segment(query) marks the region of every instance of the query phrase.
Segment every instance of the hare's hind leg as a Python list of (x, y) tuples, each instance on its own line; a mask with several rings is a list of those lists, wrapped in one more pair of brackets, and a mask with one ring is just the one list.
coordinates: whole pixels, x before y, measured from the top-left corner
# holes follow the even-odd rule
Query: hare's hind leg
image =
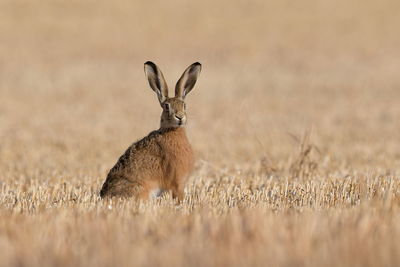
[(129, 180), (123, 177), (108, 177), (103, 185), (103, 186), (100, 192), (100, 196), (103, 198), (108, 197), (129, 197), (138, 196), (142, 190), (142, 186), (138, 183), (129, 181)]

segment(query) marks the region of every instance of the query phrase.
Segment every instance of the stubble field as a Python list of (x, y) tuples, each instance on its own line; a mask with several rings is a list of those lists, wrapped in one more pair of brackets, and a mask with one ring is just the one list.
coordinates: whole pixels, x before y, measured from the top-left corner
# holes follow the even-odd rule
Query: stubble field
[[(0, 6), (0, 266), (400, 266), (400, 82), (399, 77), (400, 59), (400, 4), (395, 0), (375, 1), (236, 1), (128, 1), (11, 1), (3, 0)], [(144, 76), (142, 63), (150, 59), (160, 66), (171, 88), (186, 67), (197, 60), (203, 64), (203, 70), (195, 88), (187, 98), (188, 112), (188, 135), (196, 154), (196, 167), (187, 185), (185, 202), (177, 206), (169, 196), (148, 202), (129, 200), (100, 200), (98, 193), (108, 171), (130, 144), (158, 127), (161, 109)]]

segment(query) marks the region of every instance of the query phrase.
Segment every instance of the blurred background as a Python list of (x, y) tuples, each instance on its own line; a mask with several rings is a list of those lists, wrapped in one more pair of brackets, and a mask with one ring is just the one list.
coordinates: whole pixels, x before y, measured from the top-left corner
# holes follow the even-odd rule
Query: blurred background
[(143, 71), (143, 62), (153, 60), (162, 70), (172, 91), (178, 78), (187, 66), (196, 61), (203, 63), (203, 71), (194, 90), (188, 97), (188, 134), (199, 160), (215, 166), (258, 166), (266, 161), (275, 168), (283, 168), (298, 148), (297, 140), (310, 131), (310, 141), (319, 149), (316, 155), (325, 169), (335, 171), (340, 167), (364, 169), (372, 168), (398, 171), (400, 167), (399, 122), (400, 6), (396, 0), (374, 1), (370, 0), (338, 1), (316, 0), (294, 1), (281, 0), (229, 1), (65, 1), (13, 1), (1, 0), (0, 5), (0, 171), (4, 177), (29, 176), (46, 177), (58, 175), (69, 177), (91, 176), (101, 183), (107, 171), (130, 144), (158, 127), (161, 110), (156, 97), (147, 84)]
[[(0, 0), (0, 266), (353, 266), (399, 266), (400, 212), (400, 77), (400, 2), (395, 0), (305, 0), (203, 1), (51, 0)], [(162, 69), (172, 92), (178, 79), (187, 66), (199, 60), (204, 67), (195, 88), (187, 97), (188, 117), (187, 132), (197, 157), (196, 166), (185, 189), (186, 196), (184, 204), (176, 205), (167, 197), (142, 203), (132, 200), (100, 200), (98, 193), (107, 173), (128, 146), (159, 127), (161, 108), (144, 75), (143, 64), (149, 59)]]

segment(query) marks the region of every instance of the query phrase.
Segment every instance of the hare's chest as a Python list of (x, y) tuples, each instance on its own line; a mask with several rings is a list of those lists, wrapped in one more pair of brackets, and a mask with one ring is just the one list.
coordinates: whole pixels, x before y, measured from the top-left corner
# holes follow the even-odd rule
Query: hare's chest
[(170, 161), (172, 163), (174, 162), (182, 166), (186, 166), (192, 164), (193, 158), (193, 153), (192, 148), (190, 144), (185, 142), (181, 142), (183, 143), (177, 143), (173, 145), (175, 146), (167, 146), (165, 150), (166, 154), (166, 160)]
[(164, 157), (165, 164), (167, 172), (171, 175), (179, 177), (180, 176), (186, 176), (192, 171), (194, 164), (194, 157), (191, 145), (187, 142), (176, 142), (172, 143), (166, 144), (164, 151), (165, 152)]

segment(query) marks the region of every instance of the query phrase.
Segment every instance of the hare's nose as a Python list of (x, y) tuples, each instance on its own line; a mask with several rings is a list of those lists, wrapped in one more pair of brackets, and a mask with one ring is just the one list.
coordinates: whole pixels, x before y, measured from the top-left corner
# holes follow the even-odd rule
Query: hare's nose
[(183, 116), (181, 115), (175, 115), (175, 118), (178, 120), (182, 120)]

